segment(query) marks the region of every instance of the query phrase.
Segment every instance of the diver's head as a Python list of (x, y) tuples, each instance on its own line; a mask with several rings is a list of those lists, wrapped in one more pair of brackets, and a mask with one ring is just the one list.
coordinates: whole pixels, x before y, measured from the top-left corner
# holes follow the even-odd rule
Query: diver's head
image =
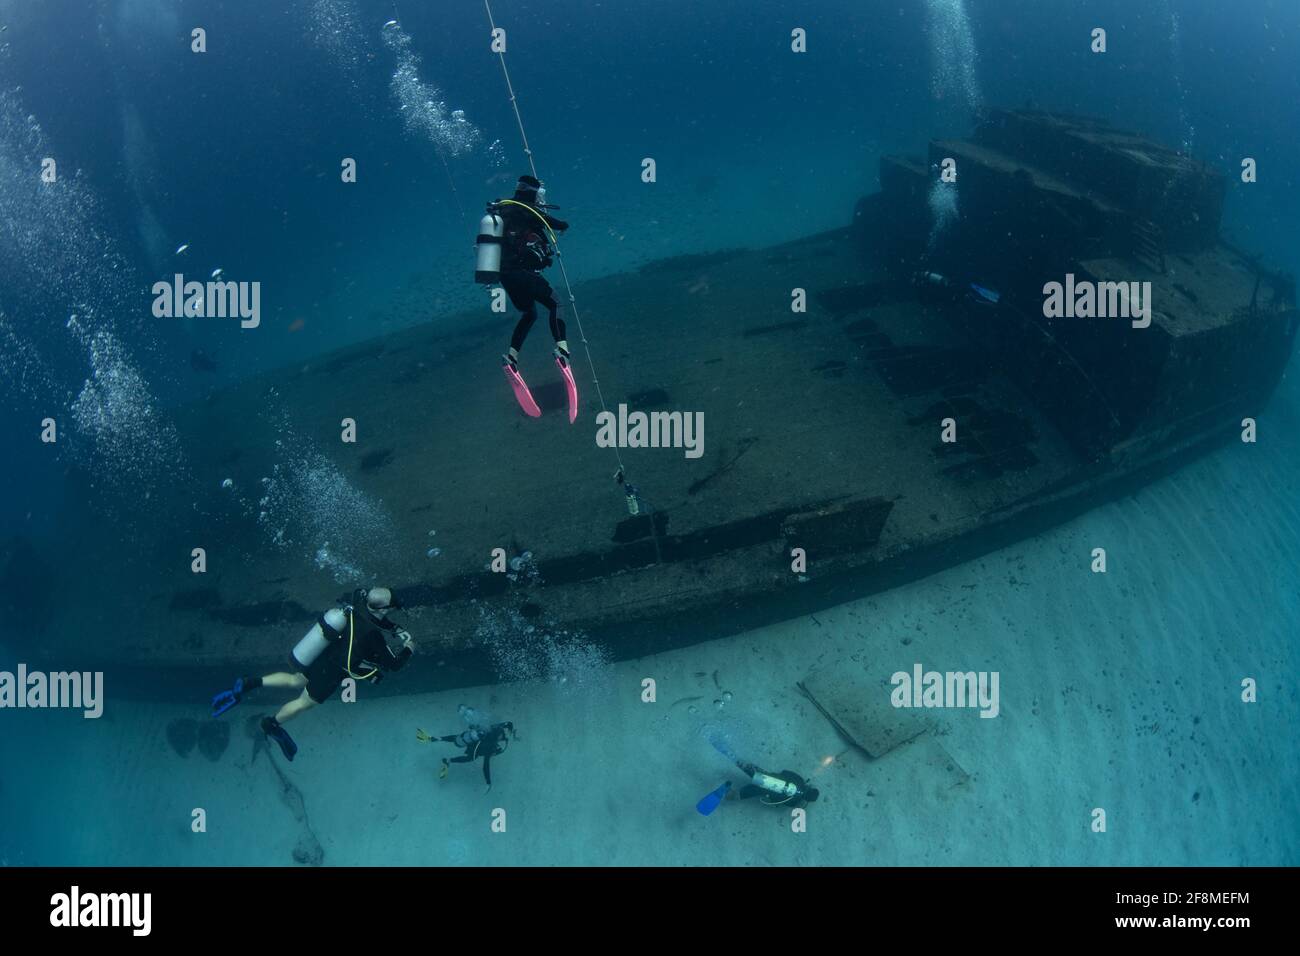
[(518, 200), (533, 203), (544, 201), (545, 191), (544, 187), (540, 180), (530, 175), (519, 176), (514, 197)]
[(370, 588), (366, 593), (366, 608), (371, 616), (380, 620), (384, 619), (389, 611), (400, 606), (391, 593), (390, 589), (383, 587)]
[(819, 797), (819, 790), (814, 787), (807, 787), (803, 792), (802, 796), (804, 800), (811, 803), (816, 801)]

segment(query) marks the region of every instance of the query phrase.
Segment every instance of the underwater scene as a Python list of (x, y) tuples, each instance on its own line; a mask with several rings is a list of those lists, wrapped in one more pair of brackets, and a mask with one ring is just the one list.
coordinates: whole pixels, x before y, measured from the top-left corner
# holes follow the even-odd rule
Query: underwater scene
[(1293, 0), (486, 0), (0, 0), (0, 865), (15, 867), (1295, 866), (1300, 860), (1300, 583), (1300, 381), (1295, 370), (1300, 229), (1300, 6)]

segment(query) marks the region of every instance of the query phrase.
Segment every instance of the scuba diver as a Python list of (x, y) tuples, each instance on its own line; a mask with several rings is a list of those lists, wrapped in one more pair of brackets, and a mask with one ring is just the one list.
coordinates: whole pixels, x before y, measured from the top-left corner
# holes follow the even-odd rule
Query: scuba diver
[(218, 694), (212, 699), (212, 717), (219, 717), (240, 702), (248, 692), (261, 687), (303, 689), (301, 694), (281, 707), (275, 715), (264, 717), (260, 725), (264, 733), (278, 743), (286, 759), (292, 761), (298, 748), (282, 725), (304, 711), (324, 702), (338, 690), (345, 678), (378, 683), (386, 672), (400, 671), (413, 655), (415, 646), (410, 634), (387, 617), (389, 611), (401, 607), (387, 587), (354, 590), (351, 599), (325, 612), (293, 649), (290, 658), (295, 672), (279, 672), (261, 677), (244, 677), (237, 680), (232, 689)]
[(565, 323), (558, 315), (558, 305), (552, 287), (540, 273), (552, 264), (555, 251), (555, 232), (565, 232), (570, 225), (546, 213), (559, 207), (547, 204), (545, 185), (533, 176), (525, 174), (519, 178), (513, 198), (490, 203), (480, 225), (475, 281), (491, 284), (499, 282), (521, 315), (512, 335), (508, 353), (503, 356), (503, 369), (522, 408), (531, 417), (539, 417), (541, 413), (518, 369), (519, 351), (537, 318), (537, 306), (542, 304), (548, 310), (550, 331), (555, 341), (555, 360), (565, 379), (569, 402), (570, 424), (577, 418), (577, 391), (571, 372)]
[(737, 794), (738, 800), (759, 797), (761, 802), (773, 806), (789, 805), (795, 807), (801, 807), (818, 799), (821, 792), (793, 771), (784, 770), (773, 775), (747, 762), (737, 761), (737, 767), (750, 778), (750, 782), (741, 788)]
[(1001, 297), (1000, 293), (972, 282), (962, 282), (931, 271), (917, 271), (912, 278), (913, 284), (923, 289), (932, 288), (943, 290), (956, 297), (965, 297), (968, 301), (981, 305), (997, 305)]
[(442, 780), (447, 775), (450, 763), (471, 763), (479, 757), (483, 757), (483, 775), (489, 790), (491, 786), (490, 759), (506, 751), (510, 738), (517, 739), (512, 722), (493, 723), (490, 717), (461, 703), (458, 708), (458, 712), (467, 725), (467, 729), (459, 734), (434, 738), (418, 728), (416, 738), (422, 742), (445, 742), (454, 744), (466, 751), (463, 755), (448, 759), (443, 757), (439, 776)]
[[(735, 795), (737, 799), (749, 799), (758, 797), (762, 803), (773, 806), (802, 807), (818, 799), (821, 793), (801, 776), (788, 770), (773, 774), (737, 757), (726, 740), (714, 735), (709, 741), (715, 749), (734, 764), (750, 781)], [(731, 794), (731, 781), (727, 781), (699, 801), (695, 807), (701, 815), (708, 816)]]

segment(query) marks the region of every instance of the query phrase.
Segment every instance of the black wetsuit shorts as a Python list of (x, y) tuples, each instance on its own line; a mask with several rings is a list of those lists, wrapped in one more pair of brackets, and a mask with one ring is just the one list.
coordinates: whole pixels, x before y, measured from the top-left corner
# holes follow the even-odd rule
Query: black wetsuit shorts
[(303, 674), (307, 679), (307, 691), (310, 698), (318, 704), (324, 703), (338, 691), (346, 675), (335, 654), (326, 651), (313, 664), (303, 667), (291, 653), (290, 659), (295, 670)]

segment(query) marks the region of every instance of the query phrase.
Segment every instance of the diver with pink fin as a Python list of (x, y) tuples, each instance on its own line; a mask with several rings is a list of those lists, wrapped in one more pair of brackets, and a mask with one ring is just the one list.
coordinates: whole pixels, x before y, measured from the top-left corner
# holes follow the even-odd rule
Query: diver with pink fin
[(542, 181), (527, 173), (519, 178), (513, 198), (490, 202), (479, 227), (475, 281), (490, 284), (499, 282), (521, 315), (512, 335), (509, 351), (503, 358), (503, 371), (523, 411), (530, 417), (540, 417), (541, 412), (518, 368), (519, 351), (537, 318), (538, 304), (548, 308), (550, 330), (556, 344), (554, 355), (565, 381), (570, 424), (576, 420), (578, 403), (577, 387), (571, 371), (565, 324), (559, 316), (553, 289), (542, 275), (542, 270), (552, 265), (555, 252), (555, 232), (567, 231), (568, 223), (553, 217), (546, 211), (559, 208), (546, 203), (546, 191)]

